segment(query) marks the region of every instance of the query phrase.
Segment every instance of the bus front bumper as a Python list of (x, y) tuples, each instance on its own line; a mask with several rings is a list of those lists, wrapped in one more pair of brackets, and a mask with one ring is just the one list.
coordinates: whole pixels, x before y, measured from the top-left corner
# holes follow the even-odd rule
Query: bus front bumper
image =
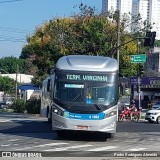
[(116, 115), (112, 117), (107, 118), (102, 120), (88, 120), (72, 119), (63, 117), (56, 114), (52, 114), (52, 130), (76, 130), (91, 131), (102, 132), (115, 133), (116, 131), (116, 122), (117, 120)]

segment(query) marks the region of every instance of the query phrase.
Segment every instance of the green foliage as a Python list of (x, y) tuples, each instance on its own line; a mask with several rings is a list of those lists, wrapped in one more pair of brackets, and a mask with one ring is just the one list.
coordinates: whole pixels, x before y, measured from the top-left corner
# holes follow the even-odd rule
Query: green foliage
[(15, 81), (11, 78), (5, 76), (5, 77), (0, 76), (0, 91), (4, 91), (6, 93), (11, 93), (13, 89), (14, 91), (15, 89)]
[(41, 87), (42, 81), (49, 75), (47, 74), (43, 74), (45, 75), (40, 76), (42, 75), (37, 76), (39, 75), (35, 75), (33, 79), (32, 77), (32, 84), (33, 84), (38, 87)]
[(15, 100), (11, 106), (14, 110), (15, 112), (20, 113), (24, 113), (26, 110), (26, 102), (25, 101), (21, 99), (16, 99), (18, 100)]
[(19, 71), (20, 73), (24, 73), (25, 65), (25, 60), (23, 59), (19, 59), (15, 57), (11, 57), (13, 56), (9, 57), (4, 57), (0, 59), (0, 72), (3, 73), (11, 73), (9, 74), (14, 73), (16, 73), (17, 67), (17, 63), (19, 66)]
[[(95, 9), (82, 4), (79, 6), (80, 12), (76, 14), (69, 18), (55, 18), (49, 21), (42, 24), (42, 26), (37, 27), (32, 35), (27, 35), (27, 44), (23, 47), (22, 52), (20, 58), (27, 59), (33, 65), (37, 67), (36, 78), (40, 81), (44, 79), (43, 75), (47, 75), (47, 70), (54, 65), (61, 56), (66, 55), (77, 54), (82, 55), (96, 55), (107, 56), (116, 58), (117, 36), (117, 24), (118, 12), (105, 14), (99, 14), (95, 13)], [(131, 35), (126, 31), (126, 27), (129, 26), (130, 22), (127, 15), (122, 15), (122, 19), (120, 25), (120, 39), (122, 46), (120, 49), (120, 72), (126, 76), (130, 76), (136, 74), (136, 69), (135, 65), (130, 64), (130, 62), (123, 58), (132, 54), (136, 54), (136, 41), (132, 41), (130, 44), (125, 42), (135, 39), (138, 35), (143, 35), (144, 30), (140, 30), (133, 35)], [(136, 23), (140, 23), (140, 16), (134, 18)], [(146, 30), (148, 26), (144, 23)], [(112, 16), (112, 20), (108, 18)], [(36, 80), (33, 81), (37, 84)]]
[(160, 40), (156, 40), (155, 42), (155, 46), (158, 47), (160, 47)]
[(41, 101), (40, 99), (32, 98), (34, 99), (29, 99), (26, 103), (27, 113), (34, 114), (39, 114), (40, 113), (40, 109)]

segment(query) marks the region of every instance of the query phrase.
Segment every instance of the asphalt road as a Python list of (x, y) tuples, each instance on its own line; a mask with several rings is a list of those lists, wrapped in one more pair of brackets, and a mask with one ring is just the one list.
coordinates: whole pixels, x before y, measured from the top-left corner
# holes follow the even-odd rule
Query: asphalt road
[[(51, 125), (47, 122), (45, 118), (38, 117), (30, 115), (25, 115), (21, 116), (21, 114), (9, 114), (9, 116), (6, 114), (2, 114), (1, 112), (0, 117), (0, 133), (50, 133), (51, 131)], [(142, 120), (138, 122), (132, 122), (128, 121), (122, 122), (117, 122), (117, 132), (160, 132), (160, 124), (155, 124), (157, 123), (151, 124), (146, 121), (142, 121)]]
[[(112, 159), (119, 159), (123, 159), (123, 157), (115, 157), (113, 158), (113, 154), (119, 152), (119, 151), (123, 153), (126, 152), (153, 152), (160, 151), (160, 124), (150, 124), (146, 121), (134, 122), (118, 122), (117, 128), (117, 132), (114, 138), (106, 141), (97, 134), (95, 133), (91, 134), (91, 133), (73, 133), (68, 136), (64, 138), (58, 137), (56, 133), (51, 131), (51, 125), (43, 118), (30, 115), (12, 114), (0, 114), (0, 151), (22, 151), (47, 152), (47, 155), (51, 154), (55, 156), (57, 153), (58, 159), (64, 159), (61, 157), (66, 157), (66, 160), (69, 154), (72, 158), (82, 156), (84, 159), (86, 155), (88, 159), (92, 156), (95, 158), (96, 157), (104, 155), (103, 160), (108, 160), (108, 153), (112, 154)], [(125, 159), (129, 159), (126, 156)], [(142, 159), (142, 157), (139, 158)]]

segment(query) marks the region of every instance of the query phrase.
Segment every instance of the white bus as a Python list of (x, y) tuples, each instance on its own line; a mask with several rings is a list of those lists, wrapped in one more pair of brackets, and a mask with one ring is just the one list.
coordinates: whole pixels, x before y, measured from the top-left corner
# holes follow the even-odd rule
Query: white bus
[(52, 120), (52, 129), (56, 131), (59, 136), (62, 136), (67, 131), (78, 131), (80, 130), (94, 132), (94, 131), (98, 132), (103, 133), (102, 135), (111, 139), (116, 131), (117, 114), (118, 90), (118, 65), (117, 60), (109, 57), (96, 56), (78, 55), (68, 55), (70, 56), (65, 56), (59, 59), (57, 62), (54, 70), (47, 79), (44, 80), (42, 87), (42, 98), (41, 115), (48, 117), (49, 121)]

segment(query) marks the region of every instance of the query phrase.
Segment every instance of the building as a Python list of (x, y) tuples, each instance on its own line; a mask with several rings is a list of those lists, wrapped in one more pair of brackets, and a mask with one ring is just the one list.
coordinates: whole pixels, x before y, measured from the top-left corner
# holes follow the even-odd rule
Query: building
[[(160, 23), (159, 19), (160, 15), (160, 0), (133, 0), (132, 15), (135, 16), (139, 14), (140, 14), (140, 15), (142, 19), (142, 21), (147, 21), (149, 25), (150, 23), (152, 27), (151, 31), (156, 31), (156, 39), (159, 40), (160, 40)], [(133, 31), (136, 30), (136, 26), (132, 26), (132, 29)], [(138, 27), (140, 27), (139, 25)]]
[[(112, 13), (116, 11), (117, 10), (119, 10), (121, 17), (122, 20), (124, 16), (125, 20), (126, 19), (126, 17), (129, 24), (131, 23), (131, 18), (132, 14), (131, 16), (132, 8), (132, 0), (102, 0), (102, 13), (108, 13), (108, 12)], [(130, 25), (125, 29), (130, 32), (131, 31), (131, 27)]]
[(118, 1), (116, 0), (102, 0), (102, 13), (108, 12), (111, 11), (116, 11), (118, 8)]
[[(125, 14), (127, 14), (129, 17), (130, 20), (132, 15), (134, 17), (140, 14), (141, 18), (142, 18), (141, 21), (142, 22), (146, 21), (149, 25), (150, 23), (152, 27), (151, 31), (156, 31), (156, 39), (159, 40), (160, 40), (160, 23), (159, 19), (160, 15), (160, 0), (102, 0), (102, 13), (109, 12), (113, 12), (117, 10), (119, 10), (121, 14), (121, 16)], [(143, 22), (138, 24), (132, 23), (132, 27), (131, 25), (132, 31), (135, 31), (140, 28), (144, 28)], [(133, 18), (132, 21), (134, 21)], [(132, 14), (129, 14), (130, 13)]]
[(122, 14), (126, 13), (124, 14), (128, 14), (132, 12), (132, 0), (102, 0), (102, 11), (103, 13), (113, 11), (120, 10), (120, 13)]
[(42, 95), (41, 94), (40, 89), (32, 85), (20, 85), (22, 86), (18, 86), (17, 88), (19, 91), (19, 95), (20, 99), (22, 99), (26, 101), (27, 100), (34, 96), (35, 97), (37, 96), (35, 95), (34, 95), (36, 91), (37, 92), (39, 93), (38, 96)]
[(156, 46), (151, 52), (147, 54), (147, 59), (145, 60), (147, 60), (145, 64), (145, 72), (147, 77), (160, 77), (160, 48), (156, 48)]
[[(140, 78), (140, 86), (141, 90), (140, 94), (141, 96), (142, 108), (148, 108), (148, 104), (152, 104), (152, 105), (158, 101), (160, 101), (160, 48), (156, 48), (151, 52), (147, 54), (147, 59), (145, 65), (145, 69), (146, 75)], [(132, 99), (134, 99), (137, 95), (138, 97), (137, 88), (137, 77), (132, 77), (130, 78), (130, 82), (132, 93)]]
[(8, 77), (14, 79), (16, 82), (16, 76), (17, 78), (17, 82), (21, 84), (22, 83), (23, 84), (27, 84), (31, 83), (31, 81), (33, 77), (32, 75), (21, 74), (19, 73), (20, 74), (13, 73), (15, 74), (0, 74), (0, 75), (4, 77)]

